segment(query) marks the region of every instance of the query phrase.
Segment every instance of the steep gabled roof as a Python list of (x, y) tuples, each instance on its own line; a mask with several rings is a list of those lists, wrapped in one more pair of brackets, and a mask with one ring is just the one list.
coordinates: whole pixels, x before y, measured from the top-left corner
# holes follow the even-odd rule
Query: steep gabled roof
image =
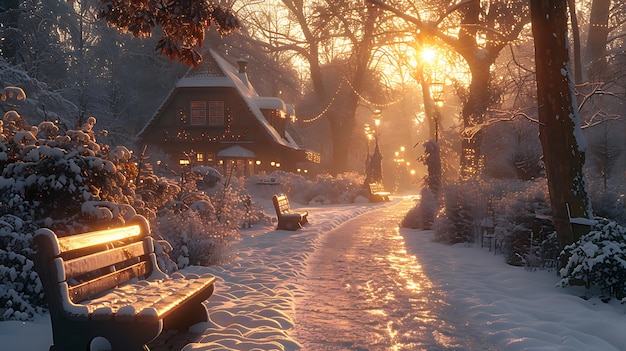
[(176, 90), (185, 88), (204, 87), (223, 87), (234, 88), (246, 103), (250, 111), (268, 134), (276, 143), (294, 149), (301, 149), (291, 136), (287, 133), (285, 138), (282, 138), (278, 132), (271, 126), (264, 116), (261, 110), (266, 108), (279, 109), (289, 114), (294, 114), (293, 106), (284, 103), (281, 99), (274, 97), (261, 97), (256, 91), (249, 81), (246, 72), (240, 73), (238, 69), (217, 52), (213, 50), (209, 50), (207, 54), (203, 55), (203, 60), (198, 66), (190, 68), (187, 72), (184, 77), (179, 80), (166, 99), (143, 129), (139, 133), (140, 136), (160, 113), (164, 107), (168, 104)]

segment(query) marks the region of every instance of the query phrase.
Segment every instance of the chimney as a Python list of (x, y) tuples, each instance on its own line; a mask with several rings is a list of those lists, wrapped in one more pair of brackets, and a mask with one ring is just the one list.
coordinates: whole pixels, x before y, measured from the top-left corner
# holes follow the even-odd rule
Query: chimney
[(239, 67), (239, 73), (246, 73), (246, 67), (248, 62), (246, 59), (242, 58), (241, 58), (237, 60), (237, 63)]

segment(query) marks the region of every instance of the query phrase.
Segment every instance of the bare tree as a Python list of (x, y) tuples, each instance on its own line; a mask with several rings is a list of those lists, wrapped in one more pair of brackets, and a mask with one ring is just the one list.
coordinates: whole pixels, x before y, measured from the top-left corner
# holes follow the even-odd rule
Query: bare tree
[[(332, 159), (330, 169), (331, 173), (339, 173), (347, 170), (351, 137), (355, 130), (356, 109), (363, 97), (376, 90), (377, 85), (371, 66), (373, 55), (383, 37), (381, 10), (371, 5), (358, 6), (352, 1), (327, 1), (311, 3), (301, 0), (282, 0), (282, 7), (272, 7), (268, 4), (262, 11), (255, 11), (248, 20), (256, 27), (253, 34), (266, 44), (266, 49), (271, 52), (290, 52), (295, 54), (306, 63), (312, 88), (316, 97), (317, 112), (329, 123), (332, 147)], [(385, 94), (379, 89), (371, 100), (385, 101)], [(273, 16), (278, 12), (287, 18), (283, 24)]]
[(587, 72), (589, 79), (593, 81), (602, 79), (606, 66), (606, 56), (605, 58), (608, 37), (609, 33), (609, 17), (611, 0), (592, 0), (590, 19), (590, 25), (588, 33), (585, 58), (588, 63)]
[[(439, 8), (438, 18), (428, 21), (422, 20), (419, 16), (410, 14), (416, 12), (415, 7), (404, 9), (393, 7), (380, 0), (367, 0), (415, 25), (415, 30), (425, 37), (436, 39), (461, 55), (469, 67), (471, 74), (471, 82), (463, 100), (462, 114), (463, 122), (461, 157), (461, 177), (465, 179), (481, 173), (483, 164), (480, 150), (482, 135), (480, 127), (485, 121), (485, 114), (488, 108), (498, 100), (499, 96), (493, 85), (491, 68), (502, 50), (518, 37), (529, 20), (527, 1), (487, 1), (469, 0), (457, 2), (446, 8)], [(450, 26), (458, 28), (458, 34), (450, 34)]]
[[(618, 165), (619, 160), (623, 151), (622, 146), (623, 136), (617, 124), (611, 121), (607, 121), (599, 125), (588, 132), (588, 140), (591, 164), (595, 170), (600, 174), (603, 184), (604, 191), (607, 191), (607, 182), (613, 172)], [(597, 132), (592, 135), (589, 135), (593, 132)]]

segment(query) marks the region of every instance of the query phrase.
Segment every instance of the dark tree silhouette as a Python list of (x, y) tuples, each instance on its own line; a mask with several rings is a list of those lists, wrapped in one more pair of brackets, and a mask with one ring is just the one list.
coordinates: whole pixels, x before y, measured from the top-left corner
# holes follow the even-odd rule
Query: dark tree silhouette
[(229, 9), (211, 1), (173, 0), (167, 2), (144, 0), (103, 0), (100, 15), (112, 26), (124, 32), (128, 32), (137, 37), (150, 37), (155, 27), (159, 27), (162, 31), (156, 49), (173, 59), (177, 58), (180, 62), (196, 65), (203, 59), (196, 49), (201, 46), (205, 36), (205, 31), (213, 25), (220, 34), (228, 34), (241, 27), (239, 21)]

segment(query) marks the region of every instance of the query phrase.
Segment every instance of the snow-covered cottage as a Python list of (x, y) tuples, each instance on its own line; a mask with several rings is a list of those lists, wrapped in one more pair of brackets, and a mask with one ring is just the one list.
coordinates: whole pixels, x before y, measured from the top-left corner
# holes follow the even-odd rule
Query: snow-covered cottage
[(216, 51), (210, 50), (203, 56), (203, 60), (197, 67), (193, 67), (177, 83), (161, 106), (138, 135), (141, 144), (151, 149), (157, 148), (168, 154), (181, 165), (203, 165), (216, 167), (226, 174), (249, 175), (264, 171), (284, 170), (292, 172), (303, 171), (321, 160), (319, 154), (301, 147), (288, 132), (288, 124), (295, 120), (295, 112), (292, 105), (287, 104), (279, 98), (259, 96), (248, 78), (245, 60), (237, 60), (238, 68)]

